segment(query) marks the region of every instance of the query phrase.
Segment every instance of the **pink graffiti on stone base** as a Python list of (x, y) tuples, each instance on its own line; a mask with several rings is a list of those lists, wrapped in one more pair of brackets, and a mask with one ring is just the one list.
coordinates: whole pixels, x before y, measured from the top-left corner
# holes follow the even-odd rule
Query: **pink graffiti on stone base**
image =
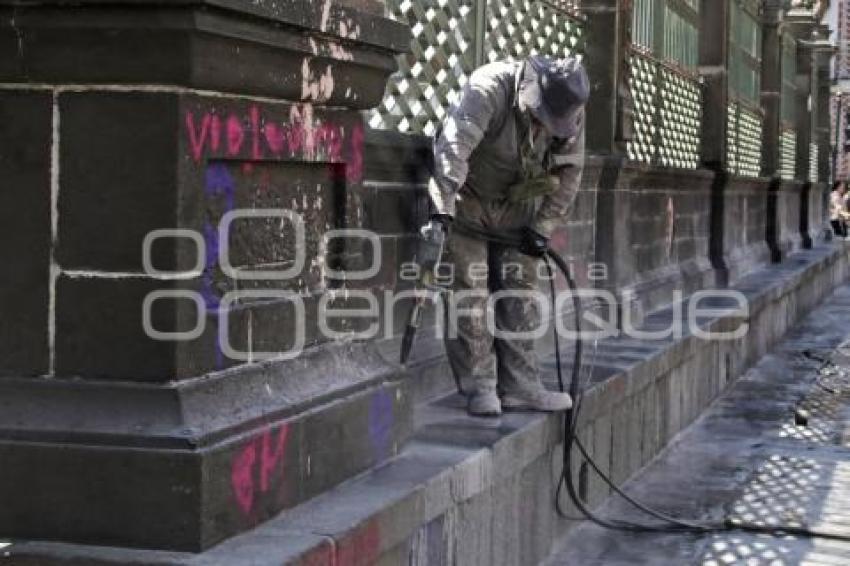
[(253, 472), (256, 459), (256, 446), (252, 443), (243, 448), (233, 460), (231, 478), (231, 482), (236, 500), (239, 506), (246, 515), (252, 511), (254, 498), (254, 487)]
[[(285, 453), (290, 425), (285, 424), (276, 429), (269, 429), (240, 448), (233, 458), (231, 466), (231, 485), (236, 502), (244, 514), (250, 516), (254, 509), (254, 505), (258, 495), (264, 494), (281, 485), (284, 480)], [(280, 471), (277, 481), (272, 482), (272, 478)]]

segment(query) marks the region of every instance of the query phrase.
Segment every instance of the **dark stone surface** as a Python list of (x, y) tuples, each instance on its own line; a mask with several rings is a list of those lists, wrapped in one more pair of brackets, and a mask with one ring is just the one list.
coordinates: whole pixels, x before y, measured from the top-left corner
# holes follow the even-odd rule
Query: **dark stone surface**
[(49, 280), (51, 245), (51, 196), (52, 97), (49, 93), (27, 92), (0, 92), (0, 172), (5, 200), (0, 209), (0, 224), (3, 228), (3, 236), (0, 240), (0, 259), (4, 275), (0, 281), (0, 311), (2, 318), (0, 325), (0, 376), (31, 376), (47, 374), (49, 367), (48, 330)]
[(427, 185), (433, 165), (433, 141), (431, 137), (420, 135), (403, 134), (399, 132), (376, 130), (369, 129), (366, 133), (365, 142), (367, 148), (365, 164), (365, 179), (371, 180), (409, 184)]
[(587, 123), (594, 126), (587, 129), (587, 146), (589, 150), (601, 155), (615, 155), (619, 153), (618, 143), (628, 138), (628, 131), (631, 127), (631, 117), (628, 111), (628, 102), (621, 99), (624, 93), (628, 93), (628, 89), (622, 87), (625, 80), (624, 45), (617, 40), (625, 37), (626, 30), (630, 25), (630, 18), (619, 17), (619, 3), (615, 0), (585, 0), (582, 6), (588, 16), (585, 31), (591, 37), (604, 37), (607, 41), (596, 41), (588, 42), (584, 56), (584, 64), (588, 72), (591, 86), (591, 91), (587, 107)]
[[(83, 269), (142, 273), (142, 246), (145, 236), (153, 230), (177, 227), (177, 177), (174, 151), (178, 121), (176, 96), (162, 93), (134, 93), (72, 92), (59, 95), (61, 150), (60, 154), (59, 227), (58, 261), (65, 270)], [(174, 240), (165, 240), (153, 250), (153, 265), (160, 270), (173, 271), (176, 267)]]
[(198, 456), (192, 453), (175, 451), (161, 452), (114, 448), (109, 450), (83, 445), (66, 445), (60, 450), (51, 444), (0, 441), (0, 453), (3, 463), (0, 473), (0, 495), (5, 503), (0, 514), (0, 531), (6, 536), (25, 539), (64, 540), (116, 546), (148, 547), (166, 544), (177, 550), (195, 550), (199, 548), (201, 500), (201, 477)]
[(396, 186), (385, 186), (367, 187), (367, 191), (364, 204), (365, 208), (365, 223), (368, 228), (380, 234), (404, 234), (415, 233), (428, 219), (430, 207), (430, 200), (424, 187), (413, 187), (409, 185), (398, 185)]
[(628, 289), (635, 292), (637, 315), (665, 306), (674, 298), (673, 292), (679, 290), (687, 294), (714, 282), (715, 276), (709, 260), (712, 173), (704, 170), (693, 171), (653, 168), (637, 164), (619, 164), (613, 159), (601, 168), (601, 173), (597, 178), (596, 236), (594, 262), (607, 266), (610, 278), (600, 284), (618, 293)]
[[(139, 278), (125, 279), (73, 278), (63, 276), (56, 282), (56, 374), (66, 377), (81, 376), (108, 379), (167, 381), (177, 377), (175, 362), (176, 343), (155, 340), (145, 335), (142, 318), (142, 306), (145, 296), (153, 291), (170, 287), (159, 282)], [(162, 300), (154, 304), (152, 320), (154, 328), (163, 332), (176, 331), (176, 309), (168, 308), (170, 301)]]

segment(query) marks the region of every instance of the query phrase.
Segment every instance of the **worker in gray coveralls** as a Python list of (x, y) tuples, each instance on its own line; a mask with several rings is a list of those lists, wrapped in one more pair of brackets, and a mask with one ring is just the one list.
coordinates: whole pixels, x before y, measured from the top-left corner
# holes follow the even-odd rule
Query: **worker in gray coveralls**
[[(472, 383), (472, 390), (468, 392), (468, 412), (477, 416), (498, 416), (504, 410), (568, 411), (572, 404), (569, 394), (547, 390), (541, 383), (533, 338), (495, 337), (487, 325), (487, 293), (497, 291), (538, 291), (538, 266), (555, 228), (564, 222), (579, 187), (584, 161), (584, 107), (590, 91), (586, 72), (576, 59), (555, 60), (534, 55), (523, 61), (490, 63), (476, 70), (443, 124), (442, 132), (435, 141), (435, 172), (428, 189), (436, 211), (431, 223), (448, 232), (446, 263), (453, 267), (453, 292), (479, 290), (461, 304), (466, 314), (457, 317), (456, 335), (446, 334), (447, 353), (458, 383)], [(495, 328), (512, 333), (539, 329), (542, 310), (537, 299), (507, 294), (495, 303)], [(522, 249), (502, 247), (461, 232), (460, 223), (523, 236)], [(484, 270), (490, 277), (481, 277), (481, 265), (489, 266)]]

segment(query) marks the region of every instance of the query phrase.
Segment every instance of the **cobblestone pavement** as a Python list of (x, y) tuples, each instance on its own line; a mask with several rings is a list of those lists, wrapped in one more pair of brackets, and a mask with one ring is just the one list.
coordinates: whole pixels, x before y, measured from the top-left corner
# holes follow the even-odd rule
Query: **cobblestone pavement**
[[(803, 526), (821, 533), (850, 536), (850, 286), (844, 286), (789, 333), (776, 349), (736, 382), (695, 424), (678, 436), (665, 452), (627, 485), (628, 492), (657, 509), (682, 518), (715, 523), (729, 516), (757, 524)], [(850, 565), (850, 541), (728, 532), (707, 535), (635, 534), (609, 531), (585, 521), (570, 532), (547, 563), (553, 565), (632, 565), (636, 564), (721, 566), (726, 565)], [(655, 521), (612, 499), (598, 512), (604, 516), (651, 523)]]

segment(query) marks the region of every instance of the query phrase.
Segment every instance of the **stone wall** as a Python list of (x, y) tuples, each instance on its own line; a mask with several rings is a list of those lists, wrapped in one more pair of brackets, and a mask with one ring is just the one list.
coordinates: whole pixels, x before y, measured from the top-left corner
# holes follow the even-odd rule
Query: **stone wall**
[[(10, 198), (0, 213), (6, 231), (0, 247), (0, 261), (15, 272), (0, 283), (0, 448), (4, 463), (0, 475), (0, 529), (5, 536), (198, 551), (245, 530), (395, 455), (411, 430), (410, 398), (395, 366), (381, 357), (373, 344), (359, 344), (318, 331), (323, 296), (329, 309), (357, 308), (336, 272), (373, 264), (365, 237), (322, 242), (332, 229), (359, 229), (381, 200), (364, 183), (365, 122), (360, 111), (378, 104), (398, 54), (408, 47), (408, 28), (383, 17), (380, 2), (357, 1), (360, 11), (338, 2), (134, 2), (132, 7), (84, 1), (30, 4), (0, 0), (0, 173)], [(391, 269), (357, 283), (370, 289), (395, 288)], [(397, 266), (396, 242), (388, 239), (381, 266)], [(339, 334), (359, 327), (344, 316), (328, 323)]]

